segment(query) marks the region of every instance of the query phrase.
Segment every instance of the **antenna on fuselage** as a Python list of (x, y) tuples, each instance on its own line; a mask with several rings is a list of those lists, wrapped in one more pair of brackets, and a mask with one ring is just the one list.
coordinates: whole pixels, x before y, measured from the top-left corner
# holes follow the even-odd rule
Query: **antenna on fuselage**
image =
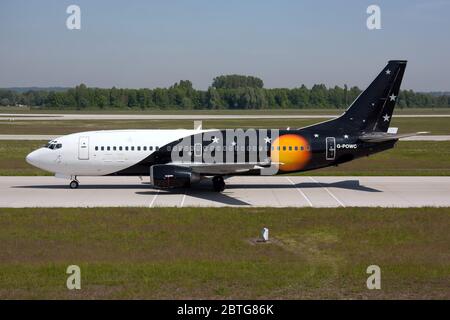
[(202, 120), (195, 120), (194, 123), (194, 130), (202, 130)]

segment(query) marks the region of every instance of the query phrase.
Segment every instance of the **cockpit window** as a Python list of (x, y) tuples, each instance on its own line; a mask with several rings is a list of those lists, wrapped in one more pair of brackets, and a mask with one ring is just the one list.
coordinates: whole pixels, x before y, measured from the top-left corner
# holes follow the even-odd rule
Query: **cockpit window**
[(62, 148), (62, 144), (61, 143), (57, 143), (57, 141), (51, 141), (49, 142), (43, 147), (48, 148), (52, 150), (54, 149), (58, 149)]

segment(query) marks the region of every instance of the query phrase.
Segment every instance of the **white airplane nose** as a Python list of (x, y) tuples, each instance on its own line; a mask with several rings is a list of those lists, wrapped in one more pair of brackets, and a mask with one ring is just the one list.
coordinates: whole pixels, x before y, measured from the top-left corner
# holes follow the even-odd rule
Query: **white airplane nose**
[(26, 156), (26, 162), (34, 166), (36, 166), (37, 162), (37, 157), (38, 159), (37, 153), (38, 152), (34, 151), (30, 153)]

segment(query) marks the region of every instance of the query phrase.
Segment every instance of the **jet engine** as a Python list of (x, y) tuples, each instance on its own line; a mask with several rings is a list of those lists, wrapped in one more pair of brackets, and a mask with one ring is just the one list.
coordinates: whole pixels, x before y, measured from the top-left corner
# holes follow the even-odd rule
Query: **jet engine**
[(150, 171), (150, 179), (152, 184), (157, 187), (165, 189), (170, 188), (185, 187), (189, 187), (193, 183), (200, 181), (201, 177), (198, 173), (194, 173), (191, 168), (184, 167), (180, 166), (170, 165), (165, 165), (155, 165), (151, 166)]

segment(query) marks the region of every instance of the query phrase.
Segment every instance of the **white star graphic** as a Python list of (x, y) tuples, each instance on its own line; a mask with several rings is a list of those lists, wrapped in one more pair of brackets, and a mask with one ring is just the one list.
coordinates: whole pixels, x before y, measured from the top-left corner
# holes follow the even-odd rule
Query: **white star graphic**
[(371, 103), (371, 106), (375, 106), (375, 103)]
[(387, 114), (384, 116), (383, 117), (384, 121), (389, 121), (390, 116)]
[(215, 137), (212, 139), (213, 143), (218, 143), (219, 142), (219, 138), (217, 137)]
[(314, 134), (314, 137), (317, 138), (319, 137), (319, 134)]
[(396, 97), (393, 93), (390, 97), (389, 95), (390, 101), (395, 101), (397, 96)]
[(236, 144), (236, 142), (234, 141), (230, 144), (234, 147)]
[(344, 134), (344, 139), (348, 139), (349, 136), (346, 134), (345, 136)]
[(264, 140), (266, 144), (271, 142), (271, 138), (267, 137), (265, 138), (264, 139)]
[(391, 70), (387, 69), (386, 72), (387, 75), (390, 75), (391, 74)]

